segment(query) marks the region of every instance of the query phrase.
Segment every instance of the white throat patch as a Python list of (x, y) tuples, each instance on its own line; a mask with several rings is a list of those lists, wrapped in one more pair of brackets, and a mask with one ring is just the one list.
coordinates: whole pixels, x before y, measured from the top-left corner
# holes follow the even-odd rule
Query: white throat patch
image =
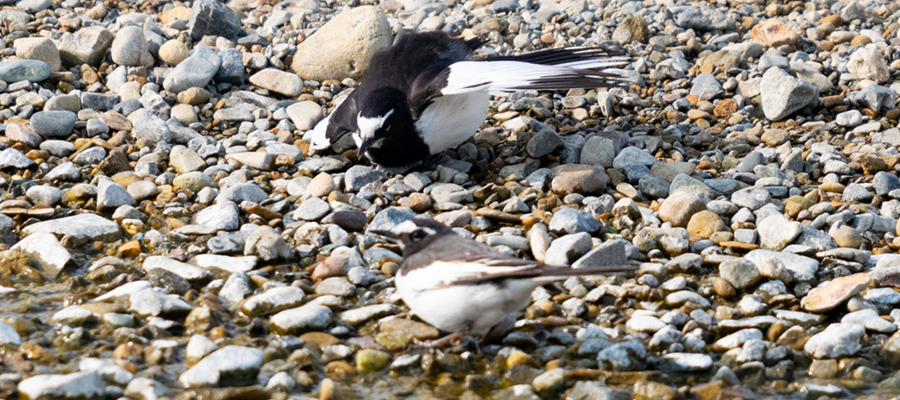
[(373, 138), (376, 131), (382, 127), (387, 119), (393, 114), (394, 110), (392, 109), (384, 115), (379, 117), (363, 117), (358, 114), (357, 121), (358, 133), (353, 135), (353, 137), (357, 145), (360, 146), (364, 140), (369, 140)]

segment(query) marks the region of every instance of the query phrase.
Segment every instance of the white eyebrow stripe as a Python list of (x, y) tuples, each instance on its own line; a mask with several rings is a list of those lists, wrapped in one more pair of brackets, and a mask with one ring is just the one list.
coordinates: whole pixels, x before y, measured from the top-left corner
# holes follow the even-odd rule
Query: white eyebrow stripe
[(407, 220), (395, 226), (391, 231), (396, 234), (400, 234), (411, 233), (415, 231), (418, 227), (413, 221)]

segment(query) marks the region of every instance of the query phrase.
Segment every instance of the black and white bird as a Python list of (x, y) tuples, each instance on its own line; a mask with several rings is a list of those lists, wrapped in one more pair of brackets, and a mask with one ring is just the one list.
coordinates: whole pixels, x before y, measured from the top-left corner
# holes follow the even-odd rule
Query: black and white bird
[(390, 230), (373, 232), (398, 241), (403, 251), (403, 260), (395, 278), (397, 292), (413, 313), (426, 322), (442, 330), (456, 334), (466, 333), (485, 335), (508, 316), (526, 307), (535, 288), (551, 282), (565, 279), (571, 276), (634, 272), (635, 267), (628, 265), (605, 266), (593, 269), (576, 269), (568, 267), (547, 265), (539, 262), (507, 256), (489, 246), (461, 236), (446, 226), (434, 221), (417, 219), (400, 223)]
[(601, 70), (627, 64), (628, 59), (615, 52), (599, 48), (568, 48), (548, 49), (520, 55), (471, 59), (474, 51), (484, 44), (483, 40), (454, 38), (443, 32), (403, 33), (391, 47), (375, 54), (360, 85), (324, 119), (313, 130), (311, 145), (316, 150), (327, 149), (345, 134), (351, 133), (360, 154), (377, 164), (388, 167), (408, 165), (457, 146), (474, 135), (486, 117), (490, 96), (508, 94), (520, 90), (563, 90), (575, 88), (593, 88), (621, 86), (625, 80), (621, 75)]

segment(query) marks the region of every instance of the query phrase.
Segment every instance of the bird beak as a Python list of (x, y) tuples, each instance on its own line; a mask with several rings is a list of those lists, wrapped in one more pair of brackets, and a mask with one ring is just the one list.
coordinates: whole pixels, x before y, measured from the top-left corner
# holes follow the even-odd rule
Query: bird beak
[(358, 149), (357, 154), (357, 158), (361, 160), (363, 157), (368, 158), (365, 154), (373, 142), (372, 139), (365, 139), (361, 144)]
[(391, 231), (389, 230), (373, 230), (369, 232), (372, 233), (383, 236), (393, 241), (396, 241), (397, 237), (397, 235)]

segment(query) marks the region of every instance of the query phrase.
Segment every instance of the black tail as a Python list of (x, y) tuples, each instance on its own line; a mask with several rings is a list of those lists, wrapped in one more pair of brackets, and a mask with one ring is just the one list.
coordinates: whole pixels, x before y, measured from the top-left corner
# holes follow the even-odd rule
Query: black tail
[(555, 48), (547, 49), (516, 55), (489, 57), (484, 59), (484, 61), (515, 61), (526, 62), (545, 65), (556, 65), (582, 61), (587, 61), (604, 58), (621, 57), (627, 56), (624, 52), (619, 50), (614, 50), (596, 47), (592, 48), (576, 47), (571, 47), (567, 48)]

